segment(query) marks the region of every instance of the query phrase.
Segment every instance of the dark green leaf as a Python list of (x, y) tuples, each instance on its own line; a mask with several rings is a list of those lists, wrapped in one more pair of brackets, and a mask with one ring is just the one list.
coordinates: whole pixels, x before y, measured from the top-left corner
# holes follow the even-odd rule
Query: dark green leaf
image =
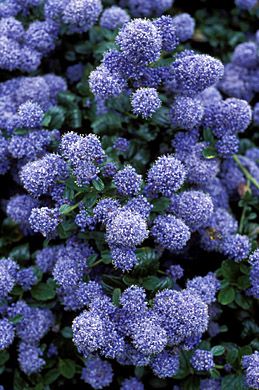
[(11, 292), (12, 295), (19, 296), (23, 294), (23, 290), (22, 287), (21, 287), (17, 285), (15, 286), (14, 287)]
[(94, 266), (93, 265), (98, 257), (98, 255), (96, 254), (94, 254), (90, 256), (87, 258), (87, 263), (88, 267)]
[(65, 105), (69, 107), (74, 104), (74, 103), (76, 99), (76, 95), (68, 91), (63, 91), (58, 94), (58, 102), (63, 105)]
[[(48, 123), (47, 126), (48, 127), (52, 129), (57, 129), (61, 128), (65, 120), (65, 111), (62, 107), (56, 106), (51, 107), (49, 110), (46, 114), (43, 120), (43, 124), (44, 122)], [(49, 122), (49, 118), (50, 116), (51, 120)], [(48, 118), (45, 120), (46, 116)]]
[(237, 292), (235, 296), (235, 301), (242, 309), (247, 310), (251, 307), (252, 303), (250, 298), (245, 296), (238, 292)]
[(212, 132), (211, 129), (207, 128), (204, 128), (203, 131), (203, 135), (204, 141), (208, 142), (211, 146), (212, 145), (215, 143), (215, 140)]
[(64, 204), (61, 206), (60, 207), (59, 211), (61, 215), (66, 215), (70, 213), (72, 211), (78, 207), (77, 203), (76, 205), (69, 206), (71, 205)]
[(212, 159), (217, 157), (217, 153), (215, 148), (211, 147), (206, 147), (208, 148), (203, 149), (202, 154), (204, 155), (202, 156), (206, 158), (207, 159)]
[(110, 251), (106, 250), (108, 251), (102, 251), (101, 254), (101, 259), (104, 264), (110, 264), (112, 260), (111, 256)]
[(153, 200), (153, 207), (152, 212), (158, 213), (162, 213), (163, 212), (167, 209), (170, 204), (170, 199), (163, 197), (161, 197), (161, 198)]
[(250, 345), (246, 345), (248, 346), (244, 346), (239, 349), (239, 354), (240, 358), (241, 358), (246, 355), (251, 355), (253, 353), (252, 349)]
[(259, 350), (259, 338), (255, 338), (257, 339), (252, 340), (250, 344), (251, 344), (252, 348), (256, 350)]
[(244, 380), (242, 376), (230, 375), (228, 375), (222, 378), (221, 386), (221, 390), (243, 390), (247, 389), (247, 388), (244, 383)]
[(122, 126), (122, 116), (116, 113), (112, 113), (110, 112), (109, 114), (103, 115), (98, 116), (91, 124), (91, 126), (95, 133), (102, 133), (103, 131), (107, 131), (108, 128), (113, 129), (120, 129)]
[(238, 357), (238, 348), (232, 345), (230, 345), (227, 347), (227, 351), (226, 358), (228, 363), (233, 364), (234, 364), (234, 363)]
[(244, 276), (240, 276), (237, 281), (238, 285), (238, 286), (241, 290), (245, 290), (250, 287), (250, 280), (248, 275), (242, 275)]
[(199, 378), (194, 376), (190, 376), (184, 381), (182, 386), (182, 390), (200, 390), (199, 379)]
[(140, 379), (141, 378), (143, 377), (145, 369), (145, 367), (140, 366), (136, 366), (134, 370), (135, 376)]
[(64, 338), (71, 339), (73, 335), (72, 328), (71, 328), (67, 326), (65, 327), (61, 330), (61, 333)]
[(59, 371), (61, 375), (68, 379), (72, 379), (74, 377), (76, 369), (75, 363), (73, 360), (69, 359), (60, 359), (59, 364)]
[(39, 283), (39, 284), (35, 286), (31, 289), (31, 293), (33, 298), (40, 301), (44, 301), (49, 300), (54, 298), (56, 293), (55, 284), (51, 283)]
[(218, 301), (223, 305), (227, 305), (234, 301), (235, 297), (235, 292), (234, 288), (230, 287), (227, 287), (223, 289), (219, 292), (218, 299)]
[(44, 385), (41, 383), (40, 383), (36, 385), (33, 390), (44, 390)]
[(69, 124), (73, 129), (77, 129), (81, 127), (82, 127), (82, 114), (81, 110), (77, 107), (71, 109), (68, 114), (68, 118)]
[(137, 260), (138, 258), (138, 263), (134, 269), (133, 271), (134, 275), (136, 274), (142, 276), (154, 273), (158, 270), (159, 266), (158, 254), (157, 253), (154, 249), (148, 247), (144, 247), (142, 248), (138, 248), (136, 252)]
[(211, 377), (215, 379), (220, 378), (220, 372), (215, 368), (214, 368), (210, 370)]
[(94, 188), (99, 192), (103, 191), (105, 187), (103, 182), (100, 178), (96, 178), (98, 179), (93, 180), (92, 185), (93, 183)]
[(10, 356), (8, 352), (6, 351), (0, 351), (0, 365), (4, 365), (9, 359)]
[(230, 261), (226, 260), (228, 261), (223, 261), (223, 262), (220, 269), (224, 278), (231, 282), (236, 282), (237, 279), (240, 274), (239, 265), (239, 264), (232, 262), (234, 261)]
[(15, 316), (10, 318), (9, 321), (14, 324), (16, 324), (20, 322), (22, 320), (23, 316), (24, 315), (19, 314)]
[(46, 373), (43, 377), (43, 381), (45, 385), (49, 385), (53, 383), (57, 380), (60, 375), (60, 374), (59, 370), (58, 370), (54, 368), (55, 369), (52, 369)]
[(95, 204), (98, 198), (98, 194), (95, 194), (91, 193), (86, 195), (85, 195), (82, 201), (84, 204), (86, 208), (90, 208), (91, 209)]
[(134, 284), (138, 284), (138, 281), (132, 277), (126, 275), (126, 276), (123, 277), (123, 282), (128, 286), (130, 286)]
[(142, 284), (144, 288), (150, 291), (153, 291), (157, 289), (160, 283), (160, 278), (159, 278), (155, 276), (149, 276), (145, 278), (144, 277)]
[(180, 353), (180, 368), (174, 376), (175, 379), (182, 379), (189, 375), (190, 371), (190, 367), (189, 363), (190, 359), (190, 353), (182, 351)]
[(17, 370), (15, 370), (14, 377), (13, 389), (16, 390), (29, 390), (29, 386), (26, 382), (22, 377), (19, 371)]
[(112, 299), (113, 304), (118, 307), (119, 307), (120, 304), (121, 290), (120, 288), (115, 288), (113, 292)]
[(15, 260), (19, 261), (20, 260), (28, 260), (30, 257), (30, 253), (29, 244), (28, 243), (18, 246), (15, 247), (10, 251), (9, 256)]
[(211, 349), (212, 354), (215, 356), (220, 356), (224, 354), (225, 350), (226, 349), (222, 346), (218, 345), (216, 346), (215, 346), (212, 348)]

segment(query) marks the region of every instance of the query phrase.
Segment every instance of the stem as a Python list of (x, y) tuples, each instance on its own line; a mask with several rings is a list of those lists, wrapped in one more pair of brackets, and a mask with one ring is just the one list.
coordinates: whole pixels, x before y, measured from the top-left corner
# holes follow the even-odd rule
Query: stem
[(222, 365), (215, 365), (214, 367), (218, 369), (221, 369), (225, 367)]
[(259, 184), (256, 180), (242, 164), (239, 159), (237, 155), (234, 155), (233, 158), (234, 160), (242, 171), (248, 180), (258, 189), (259, 189)]
[(165, 275), (167, 275), (166, 272), (165, 272), (161, 270), (156, 271), (160, 274)]
[(100, 264), (101, 262), (102, 264), (102, 259), (99, 260), (95, 262), (95, 263), (91, 265), (91, 269), (92, 268)]

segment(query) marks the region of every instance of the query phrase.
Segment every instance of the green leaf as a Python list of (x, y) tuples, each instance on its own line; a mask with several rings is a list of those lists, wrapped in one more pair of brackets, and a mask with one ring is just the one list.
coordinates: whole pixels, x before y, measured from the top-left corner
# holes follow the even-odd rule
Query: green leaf
[(223, 305), (227, 305), (233, 302), (235, 298), (235, 292), (234, 288), (230, 287), (227, 287), (223, 289), (219, 292), (218, 299), (218, 301)]
[(74, 361), (70, 359), (60, 359), (59, 364), (59, 371), (61, 375), (68, 379), (72, 379), (74, 377), (76, 370), (76, 366)]
[(134, 370), (134, 373), (137, 378), (141, 379), (143, 376), (145, 371), (145, 367), (141, 366), (136, 366)]
[(179, 357), (180, 355), (180, 368), (174, 376), (174, 379), (182, 379), (188, 376), (190, 372), (190, 363), (189, 365), (190, 357), (190, 353), (183, 351), (181, 351)]
[(93, 180), (92, 185), (93, 183), (94, 188), (99, 192), (102, 192), (104, 190), (105, 186), (102, 180), (98, 177), (97, 179)]
[(23, 315), (19, 314), (16, 315), (16, 316), (9, 318), (9, 321), (14, 324), (16, 324), (20, 322), (23, 318)]
[(4, 365), (9, 359), (10, 356), (8, 352), (6, 351), (0, 351), (0, 365)]
[(157, 289), (161, 281), (160, 278), (159, 278), (155, 276), (149, 276), (145, 278), (144, 277), (142, 284), (144, 288), (150, 291), (153, 291)]
[(72, 109), (71, 109), (68, 114), (68, 118), (69, 124), (73, 129), (77, 129), (81, 127), (82, 127), (82, 114), (81, 110), (77, 107)]
[(228, 347), (227, 345), (227, 350), (226, 359), (228, 363), (233, 364), (237, 360), (239, 352), (237, 347), (233, 346), (234, 345), (229, 345)]
[(153, 207), (152, 212), (158, 213), (162, 213), (163, 212), (167, 209), (170, 204), (170, 199), (163, 197), (161, 197), (161, 198), (153, 200)]
[(52, 282), (42, 283), (40, 283), (32, 288), (31, 290), (31, 294), (34, 299), (41, 301), (46, 301), (54, 298), (56, 294), (55, 284), (54, 280), (52, 284)]
[(93, 266), (95, 262), (98, 257), (98, 255), (96, 254), (94, 254), (90, 256), (87, 258), (87, 263), (88, 267), (92, 267)]
[(239, 350), (239, 357), (241, 358), (246, 355), (250, 355), (254, 352), (253, 351), (250, 345), (248, 345), (241, 347)]
[(240, 307), (245, 310), (249, 310), (252, 304), (251, 299), (248, 297), (242, 295), (241, 293), (237, 292), (235, 296), (235, 301), (239, 307), (240, 305)]
[(199, 378), (194, 376), (190, 376), (184, 381), (182, 386), (182, 390), (200, 390), (199, 379)]
[(126, 275), (125, 275), (122, 280), (123, 280), (124, 284), (128, 286), (135, 285), (133, 284), (138, 284), (138, 280), (137, 280), (134, 278), (130, 276)]
[(205, 141), (212, 145), (215, 143), (215, 140), (211, 129), (207, 128), (204, 128), (203, 131), (203, 135), (204, 141)]
[(168, 127), (170, 124), (169, 108), (165, 107), (162, 107), (156, 111), (152, 117), (152, 123), (162, 127)]
[(221, 376), (219, 371), (215, 368), (214, 368), (210, 370), (211, 377), (215, 379), (220, 378), (220, 376)]
[(120, 288), (115, 288), (113, 292), (112, 299), (113, 304), (118, 307), (119, 307), (120, 304), (121, 290)]
[(95, 204), (98, 198), (98, 194), (95, 194), (91, 193), (86, 195), (85, 195), (82, 201), (84, 204), (86, 208), (90, 208), (91, 209)]
[(227, 261), (223, 261), (223, 262), (220, 269), (224, 278), (231, 282), (236, 282), (236, 281), (240, 274), (239, 265), (239, 264), (232, 262), (234, 261), (225, 260)]
[(158, 256), (157, 252), (153, 249), (148, 247), (144, 247), (142, 248), (138, 248), (136, 252), (137, 260), (138, 258), (138, 263), (134, 269), (133, 272), (134, 276), (135, 274), (143, 276), (154, 273), (159, 269), (159, 263)]
[(105, 131), (110, 128), (111, 129), (120, 129), (122, 126), (122, 116), (116, 113), (109, 112), (108, 114), (97, 116), (97, 117), (91, 124), (91, 126), (95, 133), (101, 133)]
[(106, 250), (107, 251), (102, 251), (101, 254), (101, 259), (104, 264), (109, 264), (113, 261), (112, 260), (111, 256), (110, 251)]
[(9, 256), (15, 260), (17, 261), (22, 260), (28, 260), (30, 257), (30, 253), (29, 244), (27, 243), (25, 244), (14, 247), (9, 253)]
[(228, 375), (222, 378), (221, 386), (221, 390), (243, 390), (247, 389), (247, 388), (244, 383), (244, 380), (242, 376), (230, 375)]
[(248, 337), (252, 337), (255, 335), (259, 334), (259, 325), (258, 325), (253, 321), (249, 319), (246, 320), (242, 322), (243, 328), (243, 332), (242, 330), (241, 337), (244, 338)]
[(217, 153), (215, 148), (208, 146), (210, 147), (204, 148), (202, 152), (204, 158), (205, 157), (207, 159), (212, 159), (217, 157)]
[(16, 285), (16, 287), (15, 285), (11, 292), (12, 295), (19, 296), (23, 294), (23, 290), (21, 286)]
[(41, 383), (40, 383), (36, 385), (33, 390), (44, 390), (44, 385)]
[(73, 335), (72, 328), (67, 326), (65, 327), (61, 330), (61, 333), (64, 338), (71, 339)]
[[(53, 107), (48, 110), (48, 111), (45, 115), (43, 121), (44, 126), (53, 129), (60, 129), (62, 126), (65, 120), (65, 112), (64, 108), (57, 106), (53, 106)], [(47, 125), (45, 124), (46, 122), (47, 124)]]
[(74, 103), (76, 99), (77, 98), (75, 94), (74, 94), (69, 91), (63, 91), (58, 94), (58, 103), (62, 104), (63, 105), (67, 105), (69, 107), (74, 104)]
[(19, 371), (16, 368), (14, 375), (13, 389), (16, 390), (29, 390), (29, 386), (25, 380), (22, 377)]
[(72, 205), (72, 206), (65, 204), (64, 204), (61, 206), (60, 207), (59, 211), (61, 215), (66, 215), (70, 213), (72, 211), (78, 207), (78, 204)]
[(220, 356), (224, 354), (225, 350), (225, 348), (223, 346), (219, 345), (215, 346), (211, 348), (211, 353), (215, 356)]
[(251, 344), (252, 348), (256, 350), (259, 350), (259, 338), (255, 338), (257, 339), (252, 340), (250, 344)]
[(45, 385), (49, 385), (53, 383), (57, 380), (60, 375), (60, 371), (55, 368), (50, 370), (43, 376), (43, 382)]
[(237, 281), (238, 285), (238, 286), (241, 290), (245, 290), (250, 287), (250, 280), (248, 275), (242, 275), (244, 276), (240, 276)]

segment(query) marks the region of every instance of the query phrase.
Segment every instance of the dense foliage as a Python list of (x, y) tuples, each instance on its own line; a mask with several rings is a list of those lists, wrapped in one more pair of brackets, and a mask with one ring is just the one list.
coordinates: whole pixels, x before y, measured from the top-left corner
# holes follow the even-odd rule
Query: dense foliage
[(259, 325), (257, 321), (259, 286), (258, 212), (259, 208), (259, 32), (258, 27), (259, 5), (257, 0), (213, 1), (149, 0), (1, 0), (0, 5), (0, 167), (1, 193), (0, 260), (0, 390), (45, 390), (69, 388), (139, 390), (147, 389), (230, 390), (259, 389)]

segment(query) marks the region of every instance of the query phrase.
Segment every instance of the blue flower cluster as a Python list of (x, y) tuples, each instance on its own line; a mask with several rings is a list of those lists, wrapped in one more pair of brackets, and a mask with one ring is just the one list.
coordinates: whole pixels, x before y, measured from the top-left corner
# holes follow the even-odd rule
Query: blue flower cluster
[(259, 377), (258, 367), (259, 359), (259, 352), (255, 351), (252, 355), (247, 355), (243, 356), (242, 363), (244, 370), (245, 368), (245, 372), (246, 378), (245, 376), (247, 386), (252, 388), (254, 389), (258, 389), (259, 387), (258, 381)]
[[(87, 304), (88, 308), (73, 320), (73, 340), (79, 351), (87, 358), (93, 353), (98, 352), (103, 356), (115, 359), (122, 364), (132, 364), (137, 358), (141, 365), (150, 365), (155, 374), (161, 378), (171, 377), (176, 373), (179, 367), (179, 357), (174, 351), (174, 345), (179, 347), (192, 338), (201, 336), (207, 328), (208, 322), (208, 308), (198, 295), (188, 290), (177, 292), (173, 290), (165, 290), (156, 294), (154, 298), (154, 303), (152, 307), (148, 307), (145, 290), (136, 286), (131, 286), (123, 292), (120, 301), (121, 306), (116, 308), (108, 298), (99, 291), (96, 295), (92, 295), (92, 300)], [(87, 368), (83, 370), (83, 378), (88, 384), (90, 380), (97, 380), (94, 374), (94, 368), (103, 363), (99, 360), (93, 366), (92, 373), (88, 372), (88, 362)], [(106, 367), (104, 371), (106, 380), (110, 383), (112, 376), (111, 368)], [(165, 348), (170, 347), (171, 351)]]

